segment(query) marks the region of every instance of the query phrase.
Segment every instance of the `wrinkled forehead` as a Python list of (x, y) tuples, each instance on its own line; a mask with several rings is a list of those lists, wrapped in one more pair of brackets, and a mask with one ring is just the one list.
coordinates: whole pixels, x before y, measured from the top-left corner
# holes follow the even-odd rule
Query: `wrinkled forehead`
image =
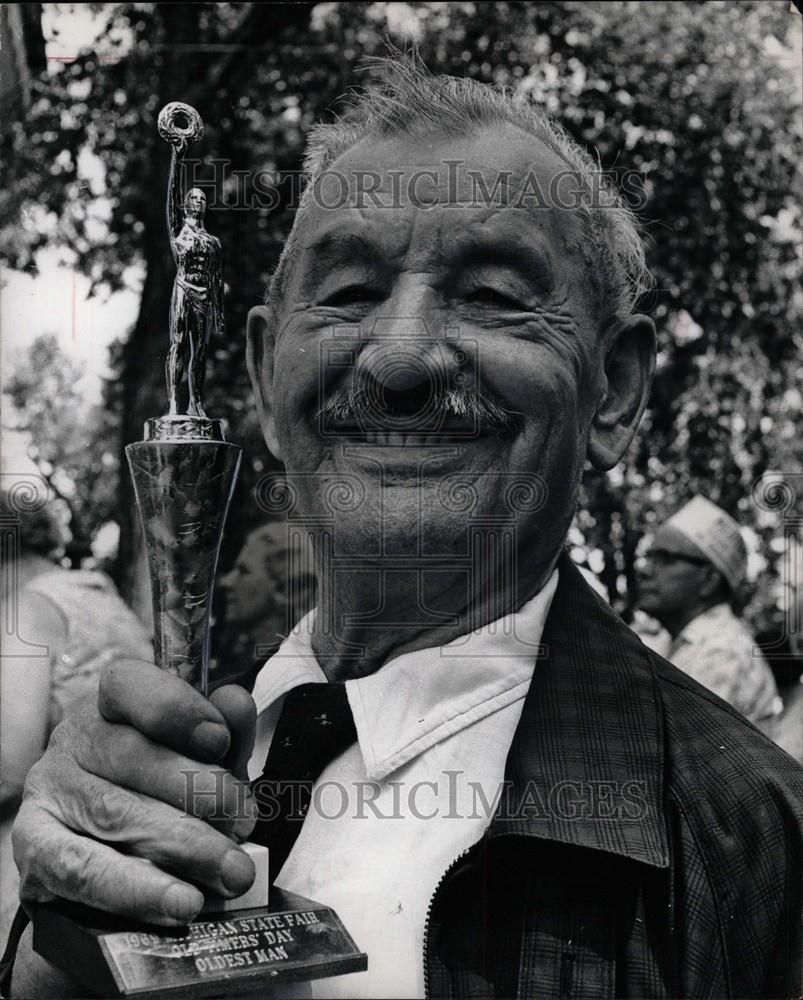
[(583, 182), (572, 167), (541, 140), (511, 124), (483, 126), (466, 135), (402, 135), (377, 139), (363, 139), (338, 158), (312, 185), (296, 227), (296, 242), (303, 251), (353, 231), (356, 235), (377, 236), (386, 244), (408, 246), (414, 237), (434, 246), (465, 240), (471, 243), (504, 239), (513, 244), (537, 245), (554, 254), (575, 257), (586, 241), (579, 206)]

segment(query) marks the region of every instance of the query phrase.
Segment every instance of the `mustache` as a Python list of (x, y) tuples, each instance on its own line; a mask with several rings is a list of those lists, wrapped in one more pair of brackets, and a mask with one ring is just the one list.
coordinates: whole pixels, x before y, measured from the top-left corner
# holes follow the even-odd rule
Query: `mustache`
[[(428, 386), (424, 392), (385, 392), (360, 385), (336, 388), (317, 412), (317, 419), (324, 422), (324, 426), (355, 426), (361, 428), (383, 428), (383, 420), (409, 421), (408, 430), (444, 428), (447, 432), (450, 424), (471, 425), (484, 431), (492, 431), (502, 436), (519, 428), (523, 415), (518, 411), (509, 409), (479, 388), (435, 387)], [(419, 414), (421, 418), (419, 425), (413, 422)]]

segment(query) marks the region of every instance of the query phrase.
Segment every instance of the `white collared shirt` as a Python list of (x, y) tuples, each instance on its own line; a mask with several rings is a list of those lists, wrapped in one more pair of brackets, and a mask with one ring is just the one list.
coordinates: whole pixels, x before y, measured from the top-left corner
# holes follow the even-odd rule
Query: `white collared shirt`
[[(438, 881), (453, 861), (482, 837), (501, 793), (506, 759), (532, 678), (542, 632), (558, 579), (557, 569), (542, 590), (517, 612), (442, 646), (401, 654), (370, 676), (345, 682), (359, 740), (327, 766), (313, 787), (311, 806), (297, 841), (280, 873), (271, 872), (277, 885), (333, 908), (369, 961), (368, 971), (315, 981), (291, 995), (330, 997), (423, 997), (423, 948), (428, 907)], [(261, 774), (284, 695), (299, 683), (327, 681), (311, 649), (312, 611), (260, 671), (253, 691), (258, 714), (256, 745), (248, 769), (252, 780)]]

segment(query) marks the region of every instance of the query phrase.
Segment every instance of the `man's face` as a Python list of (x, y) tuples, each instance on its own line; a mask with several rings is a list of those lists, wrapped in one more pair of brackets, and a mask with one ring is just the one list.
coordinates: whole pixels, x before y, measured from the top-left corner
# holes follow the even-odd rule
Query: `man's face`
[(662, 528), (657, 532), (652, 545), (644, 558), (639, 561), (639, 607), (660, 621), (677, 618), (698, 604), (702, 593), (708, 585), (713, 570), (709, 561), (681, 534), (670, 528)]
[[(535, 183), (542, 193), (567, 165), (532, 136), (508, 125), (481, 129), (468, 137), (395, 138), (359, 143), (337, 160), (298, 223), (296, 255), (275, 321), (272, 372), (262, 363), (258, 391), (271, 408), (265, 427), (269, 442), (282, 456), (306, 514), (332, 515), (330, 484), (344, 479), (357, 493), (353, 515), (338, 522), (336, 544), (366, 556), (373, 554), (444, 554), (462, 551), (468, 521), (507, 518), (516, 533), (515, 548), (557, 552), (572, 514), (574, 495), (585, 457), (591, 419), (605, 387), (599, 310), (582, 251), (585, 239), (576, 211), (537, 206), (540, 199), (523, 193)], [(498, 183), (502, 171), (508, 171), (506, 199), (482, 196)], [(443, 386), (454, 391), (451, 403), (444, 403)]]
[[(246, 542), (230, 572), (220, 577), (217, 584), (225, 596), (225, 617), (227, 623), (245, 626), (263, 623), (270, 617), (277, 617), (277, 590), (275, 578), (281, 571), (279, 552), (273, 553), (265, 544), (251, 545)], [(277, 562), (276, 573), (271, 573), (269, 566), (272, 557)]]

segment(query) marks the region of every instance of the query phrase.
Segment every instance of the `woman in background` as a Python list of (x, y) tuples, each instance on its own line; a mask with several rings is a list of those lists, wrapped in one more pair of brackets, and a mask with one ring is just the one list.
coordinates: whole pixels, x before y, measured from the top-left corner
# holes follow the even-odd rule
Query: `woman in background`
[(95, 691), (104, 666), (121, 655), (152, 661), (152, 646), (145, 627), (118, 595), (111, 580), (103, 573), (86, 570), (65, 570), (56, 565), (53, 558), (60, 547), (59, 531), (45, 508), (31, 513), (17, 513), (4, 493), (0, 495), (0, 510), (20, 522), (16, 554), (11, 552), (4, 574), (0, 599), (7, 629), (14, 632), (14, 646), (6, 635), (0, 663), (0, 941), (5, 939), (18, 902), (18, 874), (13, 859), (10, 833), (28, 771), (43, 753), (51, 732), (74, 703)]

